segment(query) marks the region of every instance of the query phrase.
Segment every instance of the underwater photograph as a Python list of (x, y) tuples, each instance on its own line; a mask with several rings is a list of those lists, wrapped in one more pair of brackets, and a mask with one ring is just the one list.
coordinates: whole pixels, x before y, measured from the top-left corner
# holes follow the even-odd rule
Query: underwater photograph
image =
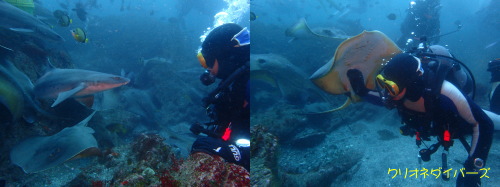
[(500, 128), (500, 61), (499, 57), (500, 17), (498, 0), (459, 1), (431, 0), (316, 0), (312, 1), (286, 0), (252, 0), (250, 4), (252, 43), (250, 62), (251, 88), (251, 186), (489, 186), (500, 186), (500, 136), (498, 132)]
[(116, 186), (249, 186), (250, 148), (248, 93), (250, 41), (249, 1), (244, 0), (0, 0), (0, 186), (91, 186), (95, 187)]

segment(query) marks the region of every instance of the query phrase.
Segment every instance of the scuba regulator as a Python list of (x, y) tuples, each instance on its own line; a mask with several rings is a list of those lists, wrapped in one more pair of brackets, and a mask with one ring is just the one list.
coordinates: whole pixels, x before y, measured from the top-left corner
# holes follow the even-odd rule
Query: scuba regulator
[(205, 72), (201, 74), (199, 78), (202, 84), (206, 86), (208, 86), (214, 83), (216, 79), (216, 76), (212, 75), (208, 70), (205, 70)]

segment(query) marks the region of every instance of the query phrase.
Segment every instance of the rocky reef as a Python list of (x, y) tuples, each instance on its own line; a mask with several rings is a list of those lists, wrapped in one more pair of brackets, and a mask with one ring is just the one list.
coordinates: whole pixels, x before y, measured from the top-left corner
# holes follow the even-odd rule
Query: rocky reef
[(176, 152), (169, 146), (163, 142), (163, 138), (155, 134), (142, 134), (133, 141), (133, 143), (124, 145), (111, 150), (106, 150), (100, 158), (94, 160), (92, 164), (83, 169), (81, 173), (71, 181), (68, 185), (73, 186), (172, 186), (219, 186), (222, 184), (225, 186), (248, 186), (250, 182), (250, 177), (248, 171), (241, 166), (225, 162), (221, 157), (209, 155), (204, 153), (196, 153), (191, 155), (186, 159), (180, 158)]
[(268, 129), (262, 125), (256, 125), (251, 128), (252, 139), (251, 140), (251, 174), (252, 178), (251, 185), (254, 186), (270, 186), (278, 184), (277, 177), (278, 172), (277, 168), (278, 146), (278, 139), (274, 134), (270, 133)]

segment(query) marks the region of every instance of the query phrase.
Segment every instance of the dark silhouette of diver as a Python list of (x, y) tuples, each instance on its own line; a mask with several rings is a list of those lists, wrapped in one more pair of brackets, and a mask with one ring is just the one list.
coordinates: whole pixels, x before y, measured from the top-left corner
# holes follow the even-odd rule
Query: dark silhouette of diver
[(201, 152), (219, 156), (230, 162), (235, 163), (244, 167), (249, 171), (250, 167), (250, 126), (249, 93), (249, 86), (250, 70), (249, 66), (250, 54), (250, 36), (248, 30), (236, 24), (230, 23), (219, 26), (211, 31), (204, 41), (201, 50), (197, 56), (202, 66), (208, 70), (199, 77), (203, 84), (208, 85), (214, 83), (216, 78), (222, 79), (216, 89), (211, 92), (207, 97), (203, 99), (204, 105), (211, 120), (203, 126), (199, 123), (193, 124), (190, 129), (194, 134), (204, 133), (209, 136), (199, 137), (192, 146), (192, 153)]
[(407, 14), (400, 28), (402, 34), (395, 44), (402, 48), (407, 48), (404, 46), (411, 46), (412, 42), (419, 43), (425, 36), (428, 43), (435, 44), (439, 42), (439, 37), (432, 37), (440, 35), (440, 0), (416, 0), (410, 2), (410, 6), (407, 11)]

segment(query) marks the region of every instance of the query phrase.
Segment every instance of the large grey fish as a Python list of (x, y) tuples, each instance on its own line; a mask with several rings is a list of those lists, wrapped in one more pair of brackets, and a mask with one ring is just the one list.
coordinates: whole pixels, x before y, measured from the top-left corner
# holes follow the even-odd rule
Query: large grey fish
[(38, 19), (32, 15), (4, 1), (5, 0), (0, 0), (0, 29), (4, 29), (37, 37), (41, 38), (45, 38), (57, 41), (64, 41), (64, 39), (50, 28), (49, 26)]
[(323, 93), (312, 84), (309, 81), (305, 72), (301, 69), (293, 64), (287, 59), (280, 55), (271, 53), (269, 54), (251, 54), (250, 67), (252, 80), (256, 80), (267, 83), (270, 86), (276, 88), (275, 90), (279, 90), (281, 97), (293, 103), (306, 103), (311, 99), (319, 99), (329, 103), (333, 99)]
[(53, 69), (38, 79), (35, 84), (34, 91), (36, 97), (51, 99), (56, 99), (52, 106), (53, 107), (65, 100), (69, 98), (89, 98), (93, 99), (93, 94), (121, 86), (129, 83), (130, 79), (121, 76), (104, 73), (93, 71), (77, 69)]

